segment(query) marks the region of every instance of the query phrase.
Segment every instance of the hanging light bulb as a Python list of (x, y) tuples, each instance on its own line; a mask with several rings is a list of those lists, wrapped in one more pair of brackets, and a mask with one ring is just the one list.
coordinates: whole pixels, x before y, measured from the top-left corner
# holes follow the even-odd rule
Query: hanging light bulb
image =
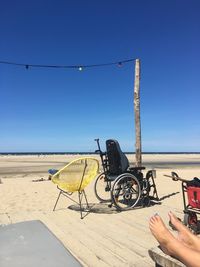
[(78, 70), (81, 71), (83, 70), (83, 67), (81, 66), (79, 66)]

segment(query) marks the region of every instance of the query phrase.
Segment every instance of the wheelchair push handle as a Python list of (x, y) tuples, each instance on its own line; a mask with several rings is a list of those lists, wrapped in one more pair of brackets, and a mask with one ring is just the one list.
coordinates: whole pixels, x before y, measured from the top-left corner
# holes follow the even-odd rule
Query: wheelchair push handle
[(93, 140), (97, 142), (98, 150), (95, 150), (95, 154), (96, 153), (102, 154), (101, 148), (100, 147), (99, 138)]
[(106, 154), (106, 152), (102, 152), (101, 150), (95, 150), (95, 153), (99, 154), (103, 156), (107, 155)]
[(99, 149), (100, 149), (99, 138), (94, 139), (95, 143), (96, 141)]
[(165, 175), (164, 173), (165, 178), (166, 177), (172, 178), (173, 181), (178, 181), (187, 182), (187, 180), (180, 177), (178, 175), (176, 172), (171, 172), (171, 175)]
[(96, 152), (94, 153), (98, 153), (100, 156), (104, 172), (106, 171), (107, 161), (106, 155), (107, 156), (106, 152), (102, 152), (101, 148), (100, 147), (99, 138), (93, 140), (97, 142), (98, 149), (94, 151)]

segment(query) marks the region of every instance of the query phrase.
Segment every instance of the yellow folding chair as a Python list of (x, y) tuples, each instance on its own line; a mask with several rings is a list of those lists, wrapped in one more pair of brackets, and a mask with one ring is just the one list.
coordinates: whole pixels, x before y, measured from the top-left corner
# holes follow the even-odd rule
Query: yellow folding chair
[[(60, 191), (58, 197), (54, 206), (53, 210), (54, 212), (58, 202), (58, 201), (61, 195), (61, 194), (67, 197), (76, 203), (79, 204), (81, 216), (81, 219), (83, 219), (83, 211), (87, 212), (91, 211), (90, 210), (88, 202), (84, 188), (96, 177), (99, 171), (99, 163), (97, 159), (90, 157), (83, 157), (75, 160), (71, 162), (61, 169), (54, 174), (51, 178), (52, 182), (58, 185), (57, 186), (57, 187)], [(78, 202), (73, 199), (70, 197), (74, 192), (78, 192)], [(85, 199), (86, 209), (83, 209), (83, 198)]]

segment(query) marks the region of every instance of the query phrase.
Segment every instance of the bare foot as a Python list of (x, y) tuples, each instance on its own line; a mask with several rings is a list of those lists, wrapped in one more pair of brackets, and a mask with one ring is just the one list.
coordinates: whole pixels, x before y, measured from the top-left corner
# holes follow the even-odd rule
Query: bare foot
[(153, 235), (159, 243), (164, 253), (165, 253), (172, 256), (173, 252), (170, 247), (171, 247), (171, 243), (173, 243), (175, 239), (174, 237), (166, 227), (159, 215), (155, 215), (151, 217), (149, 223), (149, 227)]
[[(196, 249), (192, 249), (184, 244), (184, 242), (181, 242), (171, 234), (171, 233), (166, 227), (159, 215), (155, 215), (150, 219), (149, 223), (149, 227), (152, 233), (159, 243), (164, 252), (171, 256), (172, 256), (181, 261), (185, 266), (192, 267), (199, 267), (200, 257), (200, 253)], [(173, 216), (172, 221), (176, 219), (177, 218)], [(180, 226), (175, 225), (178, 227)]]
[(172, 224), (178, 232), (177, 239), (182, 242), (187, 246), (193, 249), (200, 251), (200, 239), (196, 236), (184, 225), (183, 225), (181, 221), (179, 221), (177, 217), (170, 211), (168, 214), (171, 222)]

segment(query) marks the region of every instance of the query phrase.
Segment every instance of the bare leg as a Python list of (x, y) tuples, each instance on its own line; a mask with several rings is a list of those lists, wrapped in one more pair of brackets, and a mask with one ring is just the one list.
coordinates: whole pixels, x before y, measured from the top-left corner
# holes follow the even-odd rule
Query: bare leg
[(184, 245), (183, 242), (181, 242), (174, 237), (166, 227), (160, 216), (156, 215), (155, 215), (150, 219), (149, 223), (149, 227), (152, 233), (157, 240), (161, 246), (167, 253), (183, 262), (186, 266), (191, 267), (199, 267), (200, 258), (200, 254), (198, 251), (194, 250), (189, 247)]
[(168, 214), (171, 222), (178, 232), (178, 236), (177, 237), (179, 241), (184, 242), (184, 244), (193, 249), (200, 251), (200, 238), (194, 235), (186, 226), (182, 224), (172, 212), (168, 212), (170, 213)]

